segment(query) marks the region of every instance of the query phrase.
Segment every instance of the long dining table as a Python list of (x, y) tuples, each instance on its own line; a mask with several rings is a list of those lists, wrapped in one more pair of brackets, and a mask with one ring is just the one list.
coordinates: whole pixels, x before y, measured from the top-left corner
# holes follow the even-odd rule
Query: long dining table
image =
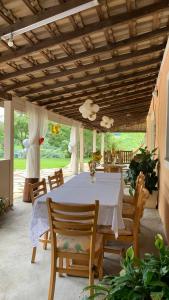
[(30, 229), (30, 235), (33, 246), (36, 247), (40, 236), (49, 229), (48, 216), (46, 201), (47, 198), (51, 198), (55, 202), (77, 204), (85, 204), (94, 203), (95, 200), (99, 200), (99, 206), (98, 225), (110, 225), (116, 237), (118, 237), (118, 230), (124, 228), (124, 225), (122, 217), (122, 210), (123, 188), (122, 176), (121, 173), (108, 173), (96, 172), (96, 178), (95, 183), (91, 181), (90, 172), (84, 172), (75, 176), (61, 186), (38, 198), (35, 202), (33, 206), (32, 216), (31, 220)]

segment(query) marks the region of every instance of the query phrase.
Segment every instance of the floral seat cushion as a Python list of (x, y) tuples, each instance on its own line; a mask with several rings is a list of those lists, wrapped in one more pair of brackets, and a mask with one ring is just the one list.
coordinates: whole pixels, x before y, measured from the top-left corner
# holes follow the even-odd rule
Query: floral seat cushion
[[(90, 251), (90, 237), (88, 236), (83, 236), (73, 237), (75, 236), (70, 237), (63, 235), (58, 234), (57, 237), (57, 249), (60, 251), (70, 252), (79, 253), (86, 253)], [(102, 236), (98, 234), (96, 235), (95, 252), (96, 252), (100, 250), (102, 246), (103, 240)]]

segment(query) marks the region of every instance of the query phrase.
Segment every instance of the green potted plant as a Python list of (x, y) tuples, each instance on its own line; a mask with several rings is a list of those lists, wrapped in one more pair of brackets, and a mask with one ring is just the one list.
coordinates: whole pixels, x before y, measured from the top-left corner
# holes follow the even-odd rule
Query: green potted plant
[(158, 150), (156, 148), (151, 151), (147, 150), (147, 147), (143, 148), (139, 148), (140, 152), (140, 153), (135, 156), (131, 161), (127, 175), (125, 182), (129, 183), (130, 185), (129, 191), (130, 195), (133, 195), (135, 188), (137, 176), (139, 175), (140, 171), (142, 171), (145, 176), (145, 186), (148, 190), (150, 193), (150, 198), (146, 201), (146, 206), (151, 207), (156, 207), (157, 197), (157, 189), (158, 177), (156, 172), (156, 168), (158, 160), (158, 158), (154, 158), (156, 150)]
[(155, 247), (158, 249), (159, 255), (155, 255), (147, 253), (142, 260), (134, 257), (134, 252), (132, 246), (126, 251), (126, 255), (122, 262), (122, 269), (118, 276), (108, 276), (103, 279), (103, 281), (96, 285), (87, 287), (84, 289), (84, 293), (89, 290), (93, 289), (93, 296), (84, 296), (83, 299), (90, 300), (94, 299), (103, 300), (169, 300), (169, 247), (165, 245), (162, 236), (158, 233), (155, 238)]

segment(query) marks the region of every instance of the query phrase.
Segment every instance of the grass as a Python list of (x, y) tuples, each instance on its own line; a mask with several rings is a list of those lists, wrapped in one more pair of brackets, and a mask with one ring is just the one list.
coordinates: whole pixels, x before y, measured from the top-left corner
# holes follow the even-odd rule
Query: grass
[[(62, 168), (69, 164), (70, 160), (70, 158), (44, 158), (42, 159), (41, 160), (41, 169), (60, 168)], [(25, 159), (21, 159), (15, 158), (14, 161), (14, 167), (15, 171), (17, 169), (24, 170), (26, 167), (26, 161)]]

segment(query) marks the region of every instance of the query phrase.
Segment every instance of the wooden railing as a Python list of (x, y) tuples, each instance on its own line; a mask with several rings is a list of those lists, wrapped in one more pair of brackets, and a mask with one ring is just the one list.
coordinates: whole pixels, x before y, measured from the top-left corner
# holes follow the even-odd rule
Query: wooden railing
[(119, 151), (119, 162), (122, 164), (129, 164), (130, 163), (133, 156), (133, 152), (131, 151)]
[(114, 161), (121, 164), (128, 164), (130, 163), (133, 156), (133, 152), (131, 151), (124, 151), (122, 150), (114, 152), (113, 153), (109, 150), (110, 151), (105, 151), (104, 154), (104, 163), (106, 164), (110, 164)]

